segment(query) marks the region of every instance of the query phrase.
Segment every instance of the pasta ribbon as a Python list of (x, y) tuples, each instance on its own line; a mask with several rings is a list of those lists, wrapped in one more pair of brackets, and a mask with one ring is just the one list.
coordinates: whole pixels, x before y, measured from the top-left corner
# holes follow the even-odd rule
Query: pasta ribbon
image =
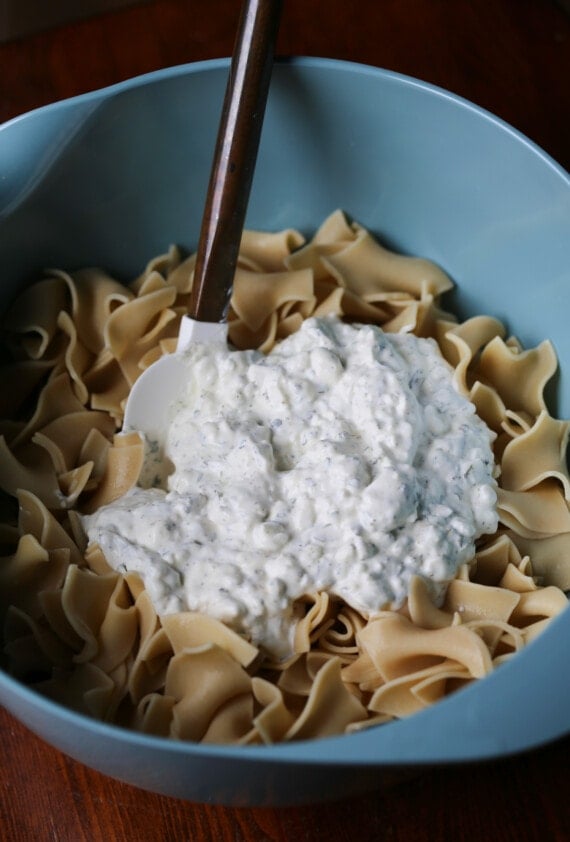
[(427, 630), (416, 627), (402, 615), (388, 614), (377, 619), (371, 620), (359, 635), (359, 643), (369, 656), (384, 681), (399, 677), (403, 674), (423, 669), (440, 660), (449, 659), (464, 666), (472, 677), (480, 678), (491, 672), (491, 659), (487, 648), (479, 637), (463, 627), (432, 629)]
[(194, 612), (181, 612), (174, 615), (164, 616), (161, 621), (163, 627), (168, 637), (174, 653), (178, 654), (187, 649), (199, 647), (209, 643), (217, 645), (231, 656), (242, 666), (247, 668), (255, 661), (259, 654), (258, 649), (216, 619)]
[(347, 689), (342, 680), (340, 658), (328, 659), (317, 673), (311, 688), (304, 710), (286, 734), (286, 739), (304, 739), (308, 737), (322, 737), (343, 732), (350, 723), (364, 720), (367, 716), (366, 709), (358, 699)]
[(165, 693), (176, 700), (173, 709), (172, 734), (182, 739), (200, 740), (204, 738), (215, 716), (223, 707), (237, 698), (249, 693), (251, 689), (251, 679), (239, 664), (226, 652), (215, 644), (206, 644), (195, 648), (184, 650), (170, 660), (166, 676)]
[(406, 603), (365, 616), (330, 593), (308, 594), (293, 607), (296, 623), (292, 656), (273, 664), (250, 642), (216, 620), (189, 610), (159, 617), (138, 574), (112, 571), (99, 546), (88, 546), (79, 517), (122, 496), (137, 483), (145, 453), (140, 435), (120, 432), (129, 389), (148, 365), (175, 349), (180, 320), (188, 311), (196, 257), (174, 246), (148, 261), (141, 274), (125, 285), (98, 267), (69, 272), (53, 269), (19, 295), (2, 320), (7, 362), (0, 368), (7, 387), (0, 398), (0, 477), (5, 515), (1, 523), (0, 610), (4, 659), (10, 672), (53, 700), (91, 716), (162, 737), (243, 745), (315, 738), (351, 732), (413, 714), (497, 668), (534, 640), (568, 604), (564, 591), (570, 591), (570, 478), (567, 455), (570, 422), (551, 417), (543, 394), (558, 365), (550, 341), (525, 350), (497, 319), (482, 314), (460, 322), (443, 308), (442, 297), (453, 285), (443, 270), (429, 260), (397, 254), (378, 242), (371, 232), (338, 210), (328, 216), (309, 240), (293, 228), (277, 232), (244, 231), (228, 318), (229, 339), (234, 347), (267, 353), (310, 318), (331, 316), (433, 338), (453, 370), (454, 383), (494, 434), (500, 527), (495, 535), (480, 538), (475, 556), (460, 567), (439, 602), (423, 579), (413, 578)]

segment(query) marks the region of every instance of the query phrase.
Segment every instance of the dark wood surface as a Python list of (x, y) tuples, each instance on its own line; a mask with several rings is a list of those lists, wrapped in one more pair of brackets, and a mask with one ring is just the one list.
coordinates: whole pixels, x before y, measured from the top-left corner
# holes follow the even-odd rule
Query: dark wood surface
[[(188, 840), (362, 840), (426, 840), (464, 840), (501, 842), (570, 841), (570, 738), (523, 756), (481, 765), (435, 770), (390, 789), (332, 804), (282, 809), (237, 809), (191, 804), (145, 793), (102, 776), (65, 757), (32, 735), (7, 713), (0, 710), (0, 842), (68, 842)], [(286, 0), (277, 53), (328, 56), (373, 64), (425, 79), (466, 97), (504, 118), (542, 147), (563, 165), (570, 168), (570, 19), (562, 4), (547, 0), (343, 0)], [(239, 11), (239, 0), (159, 0), (70, 24), (0, 46), (0, 120), (6, 120), (32, 108), (166, 66), (230, 54)]]

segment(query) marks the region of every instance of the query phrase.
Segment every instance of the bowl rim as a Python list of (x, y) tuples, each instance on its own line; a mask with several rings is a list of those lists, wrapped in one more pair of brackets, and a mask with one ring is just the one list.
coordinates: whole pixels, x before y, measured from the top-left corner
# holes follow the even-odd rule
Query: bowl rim
[[(567, 713), (570, 702), (570, 677), (566, 677), (565, 695), (560, 702), (565, 712), (566, 729), (549, 732), (550, 719), (540, 718), (537, 709), (535, 722), (542, 726), (532, 738), (527, 732), (522, 740), (519, 728), (512, 728), (517, 719), (511, 702), (498, 712), (507, 730), (498, 738), (491, 736), (477, 726), (481, 715), (491, 703), (520, 700), (529, 675), (541, 674), (539, 684), (546, 688), (551, 669), (547, 658), (545, 639), (555, 636), (561, 641), (570, 638), (570, 606), (568, 606), (528, 648), (490, 674), (430, 706), (407, 717), (346, 734), (264, 745), (206, 744), (146, 734), (115, 724), (98, 720), (47, 698), (0, 669), (0, 701), (15, 718), (43, 737), (44, 728), (35, 728), (35, 717), (20, 717), (20, 704), (79, 732), (89, 732), (92, 737), (119, 741), (144, 750), (159, 751), (206, 760), (222, 759), (252, 763), (266, 762), (290, 765), (316, 766), (401, 768), (460, 764), (514, 756), (570, 736), (570, 718)], [(534, 670), (522, 666), (532, 653)], [(5, 703), (5, 690), (12, 694), (15, 704)], [(558, 656), (556, 666), (561, 669), (563, 658)], [(527, 723), (533, 710), (525, 711)], [(509, 673), (514, 673), (512, 683), (508, 679)], [(561, 642), (557, 650), (564, 649)]]
[[(478, 702), (482, 683), (478, 681), (411, 717), (346, 735), (261, 746), (210, 745), (180, 741), (145, 734), (93, 719), (42, 696), (0, 669), (0, 702), (18, 718), (18, 701), (48, 717), (98, 736), (115, 739), (144, 748), (203, 758), (223, 758), (256, 763), (260, 761), (314, 765), (361, 766), (414, 766), (455, 763), (489, 759), (519, 753), (570, 734), (570, 721), (567, 717), (566, 729), (552, 731), (545, 722), (533, 737), (514, 733), (506, 713), (503, 720), (510, 736), (485, 737), (477, 732), (476, 720), (482, 709)], [(438, 86), (397, 72), (366, 64), (338, 59), (307, 56), (280, 57), (276, 61), (277, 66), (375, 76), (389, 83), (416, 88), (432, 96), (445, 99), (462, 109), (472, 112), (525, 146), (570, 187), (570, 174), (536, 143), (504, 120), (461, 96)], [(120, 94), (170, 79), (216, 70), (228, 70), (228, 57), (176, 65), (142, 74), (101, 88), (43, 105), (14, 117), (0, 125), (0, 134), (34, 116), (99, 104)], [(485, 678), (483, 697), (499, 700), (512, 673), (516, 689), (524, 689), (528, 675), (535, 675), (526, 663), (534, 664), (535, 671), (545, 682), (551, 668), (541, 652), (546, 649), (545, 640), (558, 636), (557, 665), (561, 664), (563, 629), (570, 635), (570, 605), (529, 648)], [(470, 721), (472, 727), (465, 736), (462, 728), (463, 719)], [(463, 712), (454, 716), (458, 703), (459, 697), (464, 703)], [(34, 717), (20, 720), (34, 730)], [(570, 704), (570, 677), (565, 691)], [(3, 699), (10, 695), (16, 703), (8, 704)]]
[[(570, 173), (535, 141), (504, 119), (463, 96), (436, 84), (419, 79), (410, 75), (382, 67), (349, 60), (309, 55), (283, 56), (275, 57), (275, 67), (288, 67), (312, 68), (379, 76), (394, 83), (401, 83), (408, 87), (414, 87), (455, 103), (477, 114), (513, 136), (528, 147), (570, 184)], [(211, 70), (228, 70), (231, 60), (228, 56), (173, 65), (133, 76), (115, 83), (41, 105), (14, 116), (0, 124), (0, 132), (29, 117), (47, 111), (54, 111), (80, 105), (96, 104), (125, 92), (166, 80)]]

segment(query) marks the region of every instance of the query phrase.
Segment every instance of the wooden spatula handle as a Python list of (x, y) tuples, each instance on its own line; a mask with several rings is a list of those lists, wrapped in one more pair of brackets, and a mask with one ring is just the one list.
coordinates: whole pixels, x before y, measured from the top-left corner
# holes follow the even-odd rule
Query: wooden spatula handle
[(256, 161), (271, 73), (282, 4), (282, 0), (244, 0), (225, 96), (199, 241), (189, 315), (196, 320), (210, 322), (222, 322), (227, 315), (240, 243)]

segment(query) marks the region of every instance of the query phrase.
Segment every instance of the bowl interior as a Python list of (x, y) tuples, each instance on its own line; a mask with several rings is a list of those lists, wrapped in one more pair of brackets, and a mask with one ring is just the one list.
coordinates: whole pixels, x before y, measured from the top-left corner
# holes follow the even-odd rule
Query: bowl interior
[[(419, 82), (376, 69), (327, 60), (299, 59), (279, 63), (275, 69), (246, 226), (270, 231), (292, 226), (309, 235), (333, 209), (341, 208), (398, 251), (428, 257), (441, 265), (458, 284), (449, 303), (460, 316), (489, 313), (505, 321), (526, 347), (550, 337), (561, 362), (553, 411), (570, 417), (570, 337), (567, 308), (570, 273), (570, 185), (567, 175), (542, 151), (496, 118), (453, 96)], [(2, 304), (45, 267), (103, 266), (122, 280), (136, 276), (149, 259), (175, 243), (190, 250), (196, 245), (227, 68), (226, 61), (215, 61), (162, 72), (34, 112), (5, 125), (0, 131)], [(527, 651), (484, 682), (413, 718), (361, 735), (262, 750), (248, 755), (258, 763), (280, 759), (286, 763), (403, 764), (476, 758), (520, 750), (567, 732), (570, 689), (564, 639), (570, 632), (568, 611)], [(173, 747), (164, 741), (130, 736), (58, 709), (0, 674), (0, 700), (46, 738), (73, 754), (79, 732), (84, 750), (76, 747), (74, 755), (112, 774), (126, 775), (115, 753), (113, 769), (104, 755), (122, 739), (134, 750), (169, 759), (171, 770), (161, 791), (196, 797), (197, 789), (176, 790), (172, 773), (179, 756), (208, 757), (216, 766), (236, 752), (191, 746)], [(557, 689), (546, 716), (541, 687), (545, 681)], [(155, 788), (134, 768), (125, 779)], [(524, 710), (514, 717), (511, 712), (524, 696)]]
[[(453, 304), (461, 315), (488, 312), (506, 320), (526, 346), (553, 337), (561, 361), (570, 355), (570, 338), (564, 328), (564, 301), (570, 274), (568, 255), (568, 178), (564, 172), (536, 147), (493, 116), (430, 86), (376, 69), (340, 62), (306, 59), (279, 63), (275, 69), (247, 220), (248, 227), (274, 230), (292, 225), (309, 234), (333, 210), (339, 206), (398, 250), (429, 257), (442, 265), (459, 285)], [(0, 154), (3, 176), (1, 218), (3, 276), (2, 295), (7, 297), (27, 277), (47, 266), (104, 265), (121, 276), (132, 277), (148, 259), (175, 242), (192, 250), (196, 245), (227, 67), (222, 60), (169, 71), (35, 112), (4, 126)], [(570, 389), (560, 388), (560, 413), (570, 415)]]

